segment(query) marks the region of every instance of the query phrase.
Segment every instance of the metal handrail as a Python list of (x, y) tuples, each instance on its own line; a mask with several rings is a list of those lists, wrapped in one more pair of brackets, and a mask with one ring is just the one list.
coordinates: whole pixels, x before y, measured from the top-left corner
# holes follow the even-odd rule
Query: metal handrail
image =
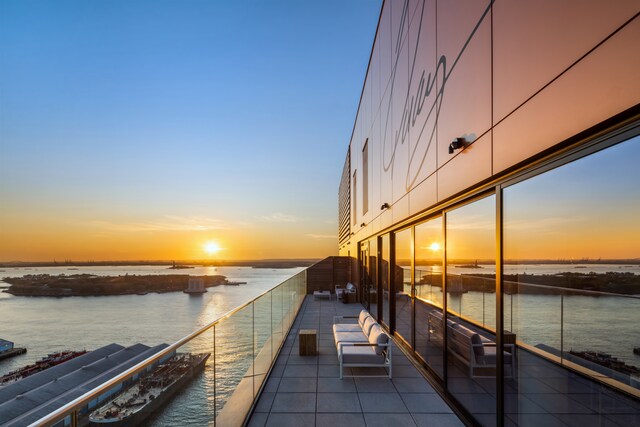
[(227, 312), (213, 321), (179, 340), (130, 368), (66, 404), (29, 425), (29, 427), (34, 427), (51, 424), (60, 421), (76, 408), (83, 406), (95, 399), (108, 390), (136, 374), (163, 357), (171, 353), (218, 324), (248, 306), (286, 282), (305, 272), (304, 269), (279, 284), (265, 291), (258, 296)]

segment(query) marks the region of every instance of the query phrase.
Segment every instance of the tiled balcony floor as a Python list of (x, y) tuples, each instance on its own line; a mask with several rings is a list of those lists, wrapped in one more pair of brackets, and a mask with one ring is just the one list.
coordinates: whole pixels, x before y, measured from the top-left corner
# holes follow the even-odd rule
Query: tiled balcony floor
[[(359, 304), (343, 304), (334, 300), (316, 299), (308, 295), (303, 304), (251, 417), (249, 426), (267, 426), (271, 427), (302, 426), (358, 427), (391, 426), (463, 426), (462, 422), (396, 346), (393, 350), (393, 379), (371, 377), (339, 378), (339, 369), (336, 349), (333, 340), (332, 327), (334, 315), (357, 316), (362, 308)], [(298, 329), (317, 329), (319, 336), (319, 356), (298, 356)], [(345, 368), (345, 375), (382, 375), (381, 368)]]

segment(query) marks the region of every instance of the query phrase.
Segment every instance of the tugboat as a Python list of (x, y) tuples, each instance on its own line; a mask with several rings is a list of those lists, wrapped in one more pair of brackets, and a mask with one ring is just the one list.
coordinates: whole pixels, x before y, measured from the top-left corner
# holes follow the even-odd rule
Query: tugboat
[(140, 424), (149, 416), (160, 408), (175, 392), (179, 390), (197, 373), (203, 370), (210, 353), (197, 354), (183, 353), (176, 355), (160, 365), (153, 371), (134, 383), (120, 394), (90, 414), (89, 421), (91, 426), (107, 427), (135, 426)]
[(66, 351), (51, 353), (45, 357), (37, 361), (33, 364), (29, 365), (0, 377), (0, 387), (1, 387), (11, 384), (29, 376), (65, 362), (72, 359), (87, 353), (86, 349), (81, 351)]

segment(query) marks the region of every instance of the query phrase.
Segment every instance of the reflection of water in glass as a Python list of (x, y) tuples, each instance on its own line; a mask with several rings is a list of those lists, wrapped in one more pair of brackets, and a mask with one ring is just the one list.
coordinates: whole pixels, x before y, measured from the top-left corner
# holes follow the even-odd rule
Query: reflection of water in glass
[[(639, 341), (637, 325), (637, 317), (640, 310), (640, 300), (620, 297), (598, 297), (574, 295), (563, 297), (564, 311), (563, 337), (561, 337), (561, 297), (557, 295), (538, 295), (519, 294), (505, 296), (504, 316), (505, 328), (517, 334), (518, 339), (530, 345), (546, 344), (559, 350), (563, 339), (564, 350), (592, 350), (606, 352), (626, 362), (640, 367), (640, 356), (634, 354), (633, 349)], [(463, 316), (480, 324), (484, 323), (492, 328), (495, 323), (495, 294), (470, 291), (463, 294), (449, 294), (450, 308)]]
[[(628, 363), (640, 367), (640, 356), (633, 353), (633, 348), (638, 346), (640, 339), (637, 324), (640, 303), (639, 299), (612, 296), (597, 297), (582, 295), (563, 296), (564, 322), (561, 336), (561, 295), (504, 294), (504, 316), (505, 328), (517, 334), (518, 339), (530, 345), (544, 344), (559, 349), (562, 345), (564, 350), (592, 350), (606, 352)], [(465, 293), (454, 293), (449, 295), (449, 308), (478, 323), (492, 329), (495, 327), (495, 292), (469, 291)], [(630, 272), (640, 274), (640, 265), (573, 264), (540, 264), (536, 265), (505, 265), (505, 273), (554, 274), (568, 271), (582, 273)], [(429, 285), (434, 280), (442, 281), (440, 266), (428, 266), (416, 271), (416, 280), (423, 278), (424, 286), (416, 285), (416, 295), (434, 302), (441, 302), (441, 287)], [(472, 275), (479, 274), (495, 274), (495, 265), (481, 265), (481, 269), (471, 269), (448, 266), (447, 271), (454, 274)]]

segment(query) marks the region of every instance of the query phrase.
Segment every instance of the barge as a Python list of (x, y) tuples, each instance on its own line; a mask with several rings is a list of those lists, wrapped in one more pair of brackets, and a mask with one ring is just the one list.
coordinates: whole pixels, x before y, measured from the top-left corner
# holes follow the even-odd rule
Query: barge
[(181, 389), (198, 373), (203, 370), (210, 353), (197, 354), (184, 353), (176, 355), (160, 365), (154, 370), (137, 381), (117, 396), (90, 414), (89, 419), (90, 426), (111, 427), (137, 426), (153, 413), (159, 410), (168, 399)]
[(81, 351), (65, 351), (47, 354), (48, 355), (32, 364), (11, 372), (0, 377), (0, 387), (1, 387), (11, 384), (29, 376), (65, 362), (80, 356), (86, 354), (86, 349)]

